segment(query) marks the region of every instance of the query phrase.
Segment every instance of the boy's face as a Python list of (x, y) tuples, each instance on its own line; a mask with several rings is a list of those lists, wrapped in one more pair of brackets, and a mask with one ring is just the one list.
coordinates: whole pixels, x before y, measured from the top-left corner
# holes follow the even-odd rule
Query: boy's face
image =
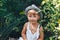
[(37, 21), (40, 17), (36, 11), (34, 10), (29, 10), (27, 16), (29, 21), (32, 22), (37, 22)]

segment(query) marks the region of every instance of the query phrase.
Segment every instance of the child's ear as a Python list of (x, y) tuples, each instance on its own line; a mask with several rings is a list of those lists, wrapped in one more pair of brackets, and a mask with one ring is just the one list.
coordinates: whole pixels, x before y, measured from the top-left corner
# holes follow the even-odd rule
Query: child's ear
[(38, 14), (38, 19), (39, 21), (40, 17)]
[(38, 23), (40, 20), (40, 16), (38, 16)]

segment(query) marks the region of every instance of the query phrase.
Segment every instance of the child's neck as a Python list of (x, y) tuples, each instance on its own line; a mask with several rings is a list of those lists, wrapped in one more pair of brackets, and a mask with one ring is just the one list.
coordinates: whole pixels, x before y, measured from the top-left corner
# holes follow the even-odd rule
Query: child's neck
[(38, 22), (33, 22), (35, 23), (31, 22), (29, 22), (33, 25), (38, 25)]

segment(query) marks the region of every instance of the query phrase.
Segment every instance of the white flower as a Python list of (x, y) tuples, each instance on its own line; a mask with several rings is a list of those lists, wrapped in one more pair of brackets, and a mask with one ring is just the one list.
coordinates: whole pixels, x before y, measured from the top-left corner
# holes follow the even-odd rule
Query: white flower
[(55, 7), (55, 8), (59, 8), (60, 4), (57, 4)]

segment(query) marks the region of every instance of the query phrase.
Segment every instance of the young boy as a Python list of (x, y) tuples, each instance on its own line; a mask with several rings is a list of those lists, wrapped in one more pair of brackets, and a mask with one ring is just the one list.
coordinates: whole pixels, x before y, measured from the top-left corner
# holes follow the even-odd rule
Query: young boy
[(39, 16), (40, 9), (34, 5), (30, 5), (32, 6), (28, 6), (25, 10), (25, 14), (27, 15), (28, 20), (29, 21), (25, 23), (21, 34), (22, 37), (19, 38), (19, 40), (43, 40), (44, 39), (44, 35), (43, 28), (38, 22), (39, 18), (40, 20), (40, 14)]

